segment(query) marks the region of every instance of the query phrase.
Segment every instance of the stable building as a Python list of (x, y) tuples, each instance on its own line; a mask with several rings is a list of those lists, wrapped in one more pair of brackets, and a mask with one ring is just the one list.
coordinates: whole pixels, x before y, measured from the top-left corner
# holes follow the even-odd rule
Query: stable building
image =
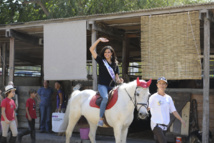
[[(52, 19), (22, 23), (16, 23), (5, 25), (0, 25), (0, 45), (2, 74), (0, 77), (2, 90), (8, 81), (13, 81), (18, 88), (19, 102), (18, 118), (20, 127), (27, 127), (25, 116), (25, 102), (28, 97), (26, 92), (31, 88), (38, 89), (42, 84), (43, 79), (51, 81), (51, 87), (56, 80), (62, 80), (65, 92), (68, 96), (72, 91), (72, 87), (79, 83), (83, 85), (82, 89), (90, 88), (97, 91), (97, 66), (95, 61), (91, 57), (89, 50), (90, 45), (100, 37), (105, 37), (109, 39), (109, 43), (100, 43), (97, 47), (98, 54), (103, 46), (107, 44), (112, 46), (117, 54), (118, 60), (120, 64), (120, 76), (124, 78), (125, 82), (135, 80), (138, 76), (145, 80), (152, 79), (154, 80), (150, 88), (151, 93), (156, 92), (156, 79), (161, 76), (165, 76), (169, 80), (168, 93), (172, 96), (178, 111), (187, 123), (187, 128), (182, 128), (180, 123), (172, 117), (170, 124), (170, 133), (176, 135), (181, 135), (188, 136), (190, 132), (196, 128), (203, 131), (203, 143), (208, 142), (208, 133), (209, 129), (214, 135), (214, 117), (212, 113), (214, 110), (214, 46), (214, 19), (213, 15), (214, 9), (214, 3), (204, 3), (191, 5), (149, 9), (133, 11), (72, 17), (66, 18)], [(19, 67), (30, 66), (38, 70), (34, 76), (18, 76)], [(140, 127), (144, 124), (149, 126), (149, 122), (135, 120), (129, 130), (133, 132), (144, 130)], [(39, 119), (37, 119), (37, 127), (39, 127)], [(174, 137), (168, 139), (173, 141)], [(194, 121), (194, 129), (192, 122), (190, 121)], [(107, 134), (111, 134), (110, 130)]]

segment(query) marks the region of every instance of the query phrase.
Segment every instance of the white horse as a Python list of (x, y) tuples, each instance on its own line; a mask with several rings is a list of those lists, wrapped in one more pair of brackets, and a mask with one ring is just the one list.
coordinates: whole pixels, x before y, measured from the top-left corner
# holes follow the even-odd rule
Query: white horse
[[(138, 111), (139, 118), (144, 119), (148, 116), (147, 108), (148, 100), (150, 94), (149, 89), (151, 83), (151, 79), (147, 82), (143, 80), (139, 80), (137, 77), (137, 80), (127, 83), (122, 84), (118, 89), (118, 99), (115, 105), (111, 108), (105, 111), (106, 120), (111, 127), (113, 127), (115, 139), (115, 143), (126, 143), (126, 139), (128, 130), (128, 128), (133, 120), (134, 115), (133, 114), (135, 106)], [(74, 128), (79, 119), (82, 115), (86, 118), (89, 124), (90, 128), (89, 136), (91, 143), (96, 143), (95, 136), (96, 136), (97, 124), (99, 120), (99, 108), (90, 107), (89, 103), (92, 98), (96, 93), (95, 91), (91, 90), (86, 90), (80, 91), (78, 90), (73, 92), (69, 101), (65, 115), (65, 119), (61, 127), (62, 132), (66, 130), (66, 143), (70, 143), (70, 138), (72, 134)]]

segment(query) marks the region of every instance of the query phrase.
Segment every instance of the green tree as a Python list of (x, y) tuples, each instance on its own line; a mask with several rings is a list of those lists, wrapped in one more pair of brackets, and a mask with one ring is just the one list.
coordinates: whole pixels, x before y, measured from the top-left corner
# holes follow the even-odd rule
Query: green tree
[(19, 22), (23, 22), (40, 20), (54, 18), (63, 18), (67, 17), (87, 15), (96, 14), (110, 13), (114, 12), (129, 11), (133, 10), (146, 9), (158, 7), (174, 6), (183, 5), (196, 3), (209, 2), (213, 0), (0, 0), (0, 24), (6, 24)]

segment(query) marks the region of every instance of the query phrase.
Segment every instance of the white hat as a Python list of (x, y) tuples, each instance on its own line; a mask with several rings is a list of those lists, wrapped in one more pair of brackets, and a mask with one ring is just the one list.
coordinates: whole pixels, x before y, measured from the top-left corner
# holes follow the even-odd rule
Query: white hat
[(15, 86), (14, 88), (13, 85), (7, 85), (5, 88), (5, 94), (10, 91), (12, 90), (16, 90)]

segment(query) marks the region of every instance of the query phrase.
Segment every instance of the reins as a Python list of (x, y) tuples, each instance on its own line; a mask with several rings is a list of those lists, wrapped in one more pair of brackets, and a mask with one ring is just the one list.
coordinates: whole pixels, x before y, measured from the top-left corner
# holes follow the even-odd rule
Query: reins
[[(143, 107), (145, 107), (147, 110), (148, 106), (148, 100), (147, 103), (137, 103), (136, 98), (137, 94), (136, 91), (137, 87), (136, 87), (134, 95), (134, 102), (133, 99), (130, 95), (126, 89), (125, 87), (125, 90), (126, 92), (132, 102), (134, 106), (137, 110), (138, 111)], [(137, 105), (141, 105), (139, 109), (137, 109)], [(149, 98), (148, 99), (149, 101)]]
[[(132, 102), (135, 108), (136, 106), (136, 97), (135, 99), (135, 103), (132, 98), (126, 89), (125, 87), (125, 90), (127, 94)], [(136, 90), (135, 91), (136, 93)]]

